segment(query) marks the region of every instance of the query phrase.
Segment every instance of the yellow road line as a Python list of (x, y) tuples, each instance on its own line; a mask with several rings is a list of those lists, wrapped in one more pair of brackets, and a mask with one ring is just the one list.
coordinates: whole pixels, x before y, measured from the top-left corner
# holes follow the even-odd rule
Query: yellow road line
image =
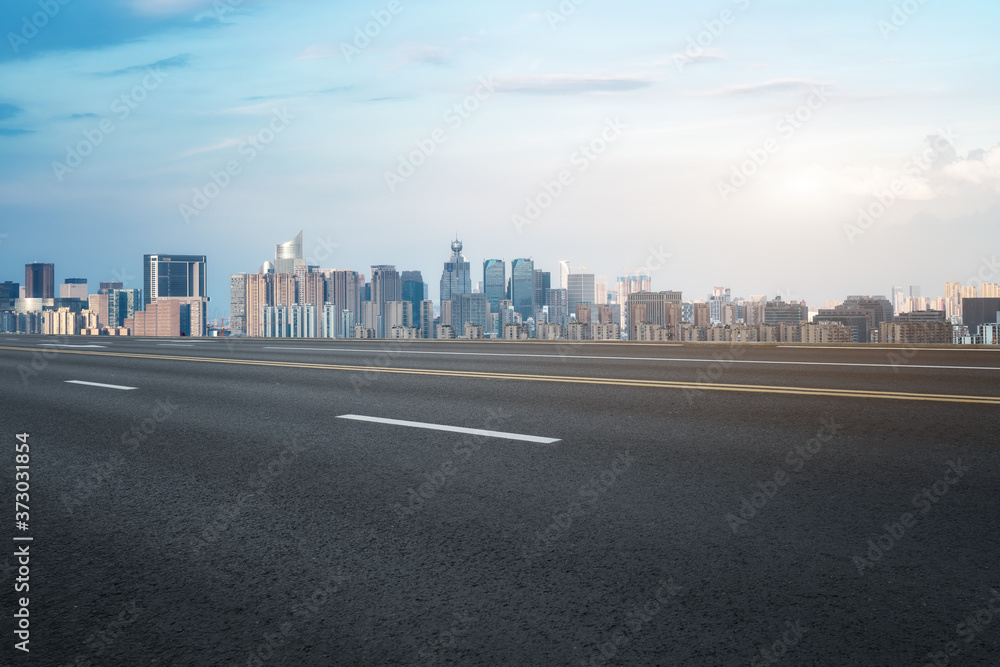
[[(697, 391), (721, 391), (811, 396), (967, 403), (1000, 405), (1000, 396), (977, 396), (842, 389), (666, 381), (662, 380), (639, 380), (570, 376), (558, 376), (412, 368), (401, 368), (324, 364), (259, 360), (246, 360), (204, 357), (56, 349), (46, 349), (44, 353), (164, 360), (307, 369), (416, 375), (502, 380), (512, 380), (669, 389), (685, 389)], [(42, 352), (36, 348), (12, 347), (0, 346), (0, 350)]]

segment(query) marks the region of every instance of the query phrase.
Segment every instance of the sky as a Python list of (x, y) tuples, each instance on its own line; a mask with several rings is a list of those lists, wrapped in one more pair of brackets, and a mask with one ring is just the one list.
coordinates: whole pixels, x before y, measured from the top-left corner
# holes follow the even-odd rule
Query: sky
[(278, 0), (6, 0), (0, 10), (0, 278), (22, 282), (25, 262), (54, 262), (57, 282), (72, 276), (141, 287), (143, 254), (206, 254), (211, 317), (228, 316), (230, 273), (256, 272), (278, 244), (303, 231), (305, 257), (325, 268), (352, 268), (367, 274), (375, 263), (422, 271), (433, 296), (456, 233), (475, 269), (484, 259), (529, 257), (556, 279), (559, 261), (608, 279), (648, 267), (654, 290), (682, 290), (687, 299), (703, 299), (717, 285), (730, 286), (734, 296), (775, 295), (819, 305), (852, 294), (889, 294), (893, 285), (919, 285), (925, 297), (941, 294), (947, 280), (1000, 282), (1000, 113), (997, 2), (737, 0), (698, 3), (588, 0), (511, 0), (501, 3), (395, 0), (343, 3)]

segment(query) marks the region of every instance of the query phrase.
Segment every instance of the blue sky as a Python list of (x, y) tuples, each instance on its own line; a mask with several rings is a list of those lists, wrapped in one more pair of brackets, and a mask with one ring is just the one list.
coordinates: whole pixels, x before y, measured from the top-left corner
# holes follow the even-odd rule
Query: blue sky
[[(213, 315), (228, 314), (228, 274), (256, 270), (277, 244), (304, 230), (305, 251), (326, 268), (367, 268), (385, 263), (422, 271), (433, 292), (456, 231), (471, 261), (528, 256), (554, 274), (561, 259), (612, 280), (627, 267), (652, 266), (654, 289), (682, 289), (688, 298), (702, 298), (715, 285), (730, 285), (735, 295), (782, 294), (818, 304), (850, 294), (888, 293), (893, 284), (922, 285), (924, 295), (940, 294), (945, 280), (967, 280), (1000, 247), (1000, 90), (996, 86), (1000, 49), (995, 40), (1000, 5), (983, 2), (806, 2), (747, 0), (696, 3), (515, 0), (488, 6), (459, 2), (303, 2), (292, 0), (84, 0), (18, 1), (4, 3), (0, 21), (0, 280), (22, 280), (25, 261), (54, 261), (58, 278), (87, 276), (91, 284), (120, 277), (139, 287), (143, 253), (208, 254)], [(367, 25), (374, 38), (355, 41)]]

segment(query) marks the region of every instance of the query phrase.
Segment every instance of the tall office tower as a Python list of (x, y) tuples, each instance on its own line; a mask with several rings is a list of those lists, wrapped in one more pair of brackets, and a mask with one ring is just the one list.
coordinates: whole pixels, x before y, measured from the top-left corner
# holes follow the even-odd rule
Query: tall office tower
[(86, 300), (88, 296), (88, 282), (86, 278), (66, 278), (60, 286), (59, 295), (60, 298), (73, 298)]
[(568, 277), (571, 272), (570, 262), (566, 260), (559, 261), (559, 280), (557, 288), (560, 289), (568, 289)]
[(300, 275), (298, 286), (297, 303), (300, 305), (310, 304), (320, 308), (326, 303), (326, 281), (325, 277), (322, 273), (308, 272)]
[(48, 299), (55, 298), (54, 264), (48, 263), (30, 263), (25, 265), (25, 298), (43, 298)]
[(556, 324), (563, 327), (567, 325), (569, 316), (568, 295), (568, 289), (564, 288), (557, 288), (553, 289), (549, 289), (546, 296), (546, 300), (548, 311), (548, 319), (549, 323)]
[(133, 318), (136, 311), (141, 311), (142, 302), (141, 289), (117, 289), (110, 291), (107, 295), (107, 327), (123, 327), (126, 319)]
[(274, 276), (274, 301), (272, 305), (281, 306), (291, 306), (296, 304), (296, 300), (298, 288), (298, 280), (294, 273), (276, 273)]
[(247, 336), (247, 274), (231, 274), (231, 281), (230, 298), (231, 304), (230, 329), (233, 335), (238, 336)]
[(411, 303), (412, 323), (412, 327), (421, 328), (421, 314), (420, 303), (428, 296), (424, 290), (424, 282), (420, 271), (413, 270), (401, 272), (401, 279), (402, 283), (401, 296), (402, 300)]
[(12, 308), (14, 301), (20, 297), (20, 284), (10, 281), (6, 281), (0, 284), (0, 310)]
[(388, 335), (394, 327), (412, 327), (412, 304), (408, 301), (400, 300), (398, 301), (387, 301), (384, 306), (383, 316), (385, 332)]
[(537, 312), (547, 305), (546, 299), (548, 290), (551, 289), (551, 273), (535, 269), (533, 273), (533, 290), (534, 308)]
[(657, 293), (645, 292), (639, 292), (629, 295), (626, 305), (628, 328), (628, 339), (633, 340), (638, 340), (638, 327), (643, 324), (652, 324), (667, 328), (673, 332), (681, 325), (682, 307), (682, 293), (678, 291), (666, 291)]
[(532, 259), (520, 258), (512, 262), (510, 289), (511, 290), (510, 299), (513, 303), (514, 310), (520, 314), (523, 322), (527, 322), (528, 318), (533, 318), (535, 313), (534, 290), (534, 265)]
[(371, 301), (377, 305), (378, 326), (376, 326), (376, 337), (381, 338), (386, 338), (385, 319), (385, 303), (392, 301), (402, 301), (402, 287), (400, 274), (393, 265), (372, 266), (371, 291)]
[[(341, 313), (345, 310), (349, 310), (355, 318), (359, 315), (363, 285), (361, 276), (356, 271), (340, 269), (328, 269), (321, 272), (327, 279), (327, 302), (338, 306)], [(342, 331), (340, 335), (348, 336), (350, 332)]]
[(275, 253), (274, 272), (279, 274), (284, 273), (295, 273), (297, 265), (305, 266), (305, 261), (302, 252), (302, 231), (290, 241), (276, 245)]
[(488, 316), (490, 311), (488, 297), (483, 293), (473, 293), (469, 294), (462, 294), (452, 300), (452, 314), (451, 323), (454, 332), (464, 332), (466, 323), (471, 323), (478, 326), (482, 326), (485, 332), (488, 322)]
[(264, 308), (274, 306), (274, 294), (275, 274), (271, 273), (259, 273), (246, 275), (246, 332), (249, 337), (260, 337), (265, 335), (263, 315)]
[(164, 255), (152, 254), (144, 256), (144, 305), (148, 305), (161, 297), (207, 297), (206, 284), (206, 257), (202, 255)]
[(433, 338), (434, 324), (434, 308), (432, 300), (422, 300), (420, 304), (420, 321), (421, 337), (425, 339), (429, 339)]
[(491, 312), (498, 312), (498, 302), (506, 298), (506, 273), (505, 262), (500, 259), (489, 259), (484, 261), (483, 284), (483, 290), (487, 297), (490, 307)]
[(917, 298), (921, 297), (921, 290), (920, 286), (911, 285), (909, 288), (909, 296), (912, 297)]
[(445, 261), (440, 284), (440, 301), (456, 299), (461, 294), (472, 293), (471, 265), (462, 254), (463, 245), (457, 238), (451, 245), (452, 254), (449, 261)]
[(576, 306), (580, 304), (595, 304), (595, 278), (594, 274), (589, 274), (577, 273), (568, 275), (568, 297), (570, 314), (575, 313)]

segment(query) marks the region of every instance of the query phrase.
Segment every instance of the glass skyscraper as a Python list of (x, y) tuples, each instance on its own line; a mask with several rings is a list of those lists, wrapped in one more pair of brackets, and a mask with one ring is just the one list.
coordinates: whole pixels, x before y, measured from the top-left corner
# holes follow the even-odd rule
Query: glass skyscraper
[(206, 257), (190, 255), (144, 255), (144, 288), (143, 293), (144, 305), (148, 305), (160, 297), (206, 297)]
[(421, 324), (420, 302), (426, 298), (423, 279), (420, 271), (403, 271), (401, 276), (402, 282), (402, 300), (411, 303), (412, 322), (412, 326), (419, 328)]
[(440, 287), (440, 301), (458, 299), (459, 295), (471, 293), (472, 289), (471, 271), (470, 264), (462, 254), (463, 245), (458, 239), (451, 243), (452, 255), (449, 261), (444, 264)]
[(533, 259), (520, 258), (512, 261), (511, 284), (511, 299), (515, 311), (521, 314), (522, 321), (526, 322), (528, 318), (533, 318), (535, 314), (534, 269)]
[(484, 273), (483, 290), (487, 297), (489, 304), (491, 313), (498, 313), (498, 302), (506, 298), (506, 267), (504, 261), (500, 259), (489, 259), (484, 262)]

